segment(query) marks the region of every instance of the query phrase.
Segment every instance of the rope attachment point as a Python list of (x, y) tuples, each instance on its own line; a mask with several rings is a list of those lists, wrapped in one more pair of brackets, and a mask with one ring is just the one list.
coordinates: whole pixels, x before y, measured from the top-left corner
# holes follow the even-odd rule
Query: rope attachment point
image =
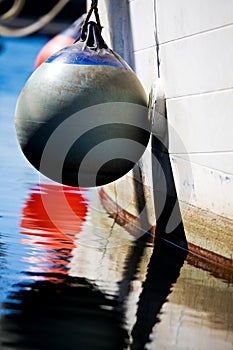
[(82, 27), (81, 32), (81, 39), (84, 40), (85, 40), (87, 32), (87, 26), (90, 18), (93, 12), (94, 12), (97, 25), (100, 32), (101, 33), (103, 27), (101, 26), (98, 9), (98, 0), (92, 0), (91, 6), (88, 12), (85, 20)]

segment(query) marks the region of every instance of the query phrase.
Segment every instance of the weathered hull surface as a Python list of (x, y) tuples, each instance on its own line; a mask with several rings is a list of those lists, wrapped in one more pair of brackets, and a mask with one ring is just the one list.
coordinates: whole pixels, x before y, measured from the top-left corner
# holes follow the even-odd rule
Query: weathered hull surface
[[(193, 1), (188, 3), (184, 0), (174, 2), (170, 0), (150, 0), (146, 2), (139, 0), (124, 2), (106, 0), (99, 3), (104, 27), (103, 35), (110, 46), (127, 60), (141, 81), (148, 95), (153, 91), (151, 106), (156, 109), (156, 86), (162, 84), (165, 106), (164, 114), (160, 115), (155, 113), (152, 134), (160, 140), (167, 150), (167, 161), (169, 160), (186, 236), (190, 249), (203, 256), (232, 267), (233, 235), (233, 146), (232, 137), (233, 121), (232, 117), (233, 85), (233, 74), (228, 69), (233, 59), (231, 40), (233, 32), (233, 3), (229, 1)], [(153, 162), (147, 156), (140, 161), (144, 187), (144, 195), (148, 209), (148, 219), (153, 227), (156, 221), (154, 211), (154, 185), (152, 173), (156, 172)], [(120, 189), (120, 195), (115, 194), (114, 184), (104, 189), (110, 199), (124, 206), (120, 199), (123, 195)], [(132, 209), (134, 200), (125, 210), (132, 214), (137, 209)], [(166, 119), (166, 131), (160, 121), (161, 117)]]

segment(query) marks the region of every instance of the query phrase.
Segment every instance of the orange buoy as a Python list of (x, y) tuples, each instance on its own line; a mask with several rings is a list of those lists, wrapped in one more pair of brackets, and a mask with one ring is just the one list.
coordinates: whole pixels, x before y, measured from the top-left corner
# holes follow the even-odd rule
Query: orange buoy
[(33, 255), (28, 257), (28, 262), (33, 265), (33, 269), (38, 269), (39, 272), (68, 274), (67, 266), (72, 255), (72, 250), (76, 248), (76, 240), (86, 219), (88, 208), (88, 199), (86, 198), (84, 189), (80, 189), (58, 185), (48, 184), (41, 184), (34, 187), (22, 211), (22, 217), (20, 225), (22, 231), (20, 232), (23, 236), (22, 243), (28, 246), (33, 250), (40, 249), (40, 254)]
[(43, 62), (53, 54), (63, 48), (72, 44), (76, 40), (80, 38), (81, 33), (81, 29), (84, 19), (85, 21), (86, 14), (84, 14), (79, 18), (66, 29), (60, 33), (58, 34), (46, 43), (40, 51), (35, 61), (35, 69), (40, 66)]

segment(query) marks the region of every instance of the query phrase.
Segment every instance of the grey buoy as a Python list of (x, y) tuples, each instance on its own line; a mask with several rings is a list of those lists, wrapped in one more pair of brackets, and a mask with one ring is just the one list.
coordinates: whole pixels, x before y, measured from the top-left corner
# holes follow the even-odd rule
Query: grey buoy
[(99, 26), (94, 22), (88, 22), (82, 38), (73, 44), (64, 48), (51, 56), (35, 70), (26, 83), (21, 92), (18, 99), (15, 114), (15, 125), (17, 137), (21, 148), (28, 161), (40, 172), (52, 180), (67, 185), (79, 187), (93, 187), (107, 184), (119, 178), (127, 173), (141, 157), (148, 143), (150, 134), (150, 126), (147, 108), (147, 96), (140, 82), (135, 74), (125, 61), (117, 54), (108, 48), (101, 35)]

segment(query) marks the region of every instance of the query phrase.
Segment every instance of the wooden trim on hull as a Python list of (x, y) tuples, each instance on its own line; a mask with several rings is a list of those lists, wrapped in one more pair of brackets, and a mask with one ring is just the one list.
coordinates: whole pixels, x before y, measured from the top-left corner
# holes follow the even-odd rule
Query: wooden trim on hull
[(103, 206), (108, 213), (116, 222), (118, 224), (126, 229), (133, 237), (137, 238), (143, 235), (144, 234), (148, 233), (148, 242), (153, 243), (154, 241), (155, 234), (154, 227), (151, 227), (150, 231), (148, 232), (143, 231), (140, 220), (138, 217), (132, 214), (120, 206), (105, 192), (103, 188), (102, 187), (99, 191), (99, 195)]
[[(188, 243), (188, 249), (189, 253), (187, 257), (187, 262), (191, 265), (209, 272), (214, 276), (221, 279), (225, 280), (231, 283), (233, 282), (233, 260), (225, 257), (189, 242)], [(142, 232), (141, 223), (138, 217), (137, 217), (121, 207), (105, 192), (104, 188), (99, 189), (99, 195), (103, 206), (110, 216), (115, 219), (116, 223), (125, 228), (130, 234), (136, 238), (142, 236)], [(148, 234), (148, 243), (153, 243), (156, 235), (156, 228), (153, 224), (147, 232), (144, 232), (144, 234)]]

